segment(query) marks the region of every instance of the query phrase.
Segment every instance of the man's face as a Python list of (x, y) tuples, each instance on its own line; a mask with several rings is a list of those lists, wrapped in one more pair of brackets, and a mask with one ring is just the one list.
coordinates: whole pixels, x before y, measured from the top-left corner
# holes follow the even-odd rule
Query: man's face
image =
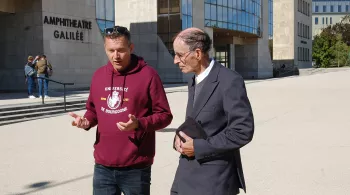
[(133, 51), (134, 46), (133, 44), (129, 44), (129, 42), (126, 37), (122, 36), (114, 38), (113, 39), (108, 37), (105, 38), (105, 50), (108, 58), (111, 63), (116, 70), (121, 71), (123, 70), (129, 65), (130, 61), (130, 57)]
[(174, 63), (178, 65), (180, 69), (183, 73), (191, 73), (189, 72), (197, 73), (197, 75), (200, 70), (200, 64), (196, 57), (196, 51), (191, 51), (189, 50), (189, 46), (184, 43), (180, 38), (176, 38), (174, 41), (173, 45), (175, 52)]

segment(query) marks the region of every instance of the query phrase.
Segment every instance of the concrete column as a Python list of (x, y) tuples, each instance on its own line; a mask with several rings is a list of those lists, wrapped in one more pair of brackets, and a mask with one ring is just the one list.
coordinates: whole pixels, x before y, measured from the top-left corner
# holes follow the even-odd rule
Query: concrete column
[(235, 56), (236, 58), (235, 53), (235, 46), (234, 44), (230, 44), (230, 55), (229, 53), (230, 57), (230, 63), (229, 61), (230, 66), (230, 69), (235, 70)]
[(193, 27), (198, 27), (196, 28), (204, 29), (204, 22), (205, 20), (204, 15), (204, 11), (205, 7), (204, 0), (193, 0)]
[[(269, 78), (273, 76), (272, 69), (272, 63), (269, 51), (268, 44), (268, 0), (262, 0), (262, 17), (261, 26), (262, 38), (247, 38), (241, 39), (242, 45), (236, 46), (235, 50), (236, 58), (236, 63), (235, 70), (239, 73), (245, 78), (250, 79), (256, 79)], [(234, 40), (234, 42), (241, 42), (238, 40)]]
[(263, 36), (258, 41), (258, 78), (262, 79), (263, 78), (271, 78), (273, 75), (272, 67), (272, 63), (268, 46), (269, 39), (268, 38), (268, 21), (269, 19), (268, 0), (262, 0), (262, 28)]
[(213, 28), (207, 27), (204, 28), (205, 32), (207, 32), (210, 37), (212, 41), (212, 44), (211, 49), (209, 53), (209, 57), (211, 58), (215, 56), (215, 51), (214, 44), (213, 39), (214, 41), (213, 36)]

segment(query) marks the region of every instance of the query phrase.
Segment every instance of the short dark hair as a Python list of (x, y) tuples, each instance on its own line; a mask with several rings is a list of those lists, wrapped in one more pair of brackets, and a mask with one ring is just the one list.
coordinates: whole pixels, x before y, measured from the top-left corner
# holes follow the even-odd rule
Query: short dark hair
[(185, 42), (189, 47), (190, 50), (193, 51), (198, 48), (199, 49), (203, 52), (203, 53), (208, 54), (211, 48), (212, 41), (210, 37), (206, 32), (197, 30), (193, 30), (195, 31), (185, 32), (187, 33), (181, 33), (181, 32), (174, 37), (174, 41), (177, 38), (179, 38)]
[(115, 39), (119, 37), (123, 37), (124, 36), (128, 41), (130, 45), (131, 41), (131, 36), (129, 31), (126, 27), (120, 26), (115, 26), (111, 28), (105, 28), (103, 34), (105, 39), (106, 38)]
[(46, 55), (42, 54), (44, 55), (39, 56), (45, 58), (46, 58)]

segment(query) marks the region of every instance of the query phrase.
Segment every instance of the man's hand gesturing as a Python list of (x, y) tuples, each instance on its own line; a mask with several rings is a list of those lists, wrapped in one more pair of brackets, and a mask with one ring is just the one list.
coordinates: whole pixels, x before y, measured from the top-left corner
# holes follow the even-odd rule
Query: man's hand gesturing
[(72, 117), (74, 118), (74, 121), (72, 121), (72, 126), (76, 126), (76, 127), (84, 129), (88, 129), (90, 127), (90, 123), (87, 119), (72, 112), (67, 113)]

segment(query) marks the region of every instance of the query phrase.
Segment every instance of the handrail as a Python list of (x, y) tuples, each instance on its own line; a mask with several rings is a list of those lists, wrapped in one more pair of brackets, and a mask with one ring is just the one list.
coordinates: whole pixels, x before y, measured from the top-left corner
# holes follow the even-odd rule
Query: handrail
[[(66, 85), (74, 85), (74, 83), (65, 83), (54, 80), (44, 77), (39, 77), (35, 76), (34, 78), (38, 78), (43, 79), (54, 82), (55, 83), (63, 85), (64, 89), (64, 109), (66, 113)], [(42, 94), (40, 94), (42, 98), (42, 104), (44, 104), (44, 84), (42, 84), (42, 91), (41, 89)]]

